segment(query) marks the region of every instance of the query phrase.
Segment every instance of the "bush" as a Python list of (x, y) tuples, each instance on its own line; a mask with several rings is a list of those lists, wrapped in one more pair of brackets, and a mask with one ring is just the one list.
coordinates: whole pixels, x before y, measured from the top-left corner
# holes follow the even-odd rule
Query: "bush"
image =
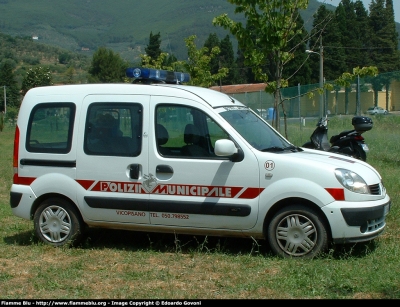
[[(19, 109), (16, 107), (9, 107), (8, 106), (7, 111), (5, 118), (7, 122), (8, 120), (13, 124), (14, 124), (17, 118)], [(3, 120), (3, 126), (4, 124), (4, 118)]]

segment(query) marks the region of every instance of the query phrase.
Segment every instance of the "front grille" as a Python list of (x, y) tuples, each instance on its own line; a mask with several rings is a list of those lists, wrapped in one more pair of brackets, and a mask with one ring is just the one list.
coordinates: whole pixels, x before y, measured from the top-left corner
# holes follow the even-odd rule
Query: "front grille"
[(372, 232), (377, 230), (385, 226), (385, 218), (383, 215), (382, 217), (372, 220), (368, 220), (367, 224), (368, 223), (366, 232)]
[(371, 194), (374, 195), (381, 195), (381, 191), (380, 186), (379, 184), (373, 184), (375, 185), (370, 185), (369, 188)]

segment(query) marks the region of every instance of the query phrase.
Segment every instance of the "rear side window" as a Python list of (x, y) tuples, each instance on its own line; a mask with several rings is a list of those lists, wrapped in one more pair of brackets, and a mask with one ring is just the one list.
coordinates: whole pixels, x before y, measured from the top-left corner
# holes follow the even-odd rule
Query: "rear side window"
[(27, 129), (26, 148), (28, 152), (65, 154), (71, 151), (72, 138), (72, 134), (75, 116), (75, 105), (72, 103), (42, 103), (35, 106), (32, 111), (29, 120)]
[(86, 120), (84, 144), (84, 150), (86, 154), (91, 155), (124, 156), (137, 156), (141, 153), (142, 117), (142, 105), (134, 103), (117, 103), (113, 102), (105, 103), (94, 103), (90, 105)]

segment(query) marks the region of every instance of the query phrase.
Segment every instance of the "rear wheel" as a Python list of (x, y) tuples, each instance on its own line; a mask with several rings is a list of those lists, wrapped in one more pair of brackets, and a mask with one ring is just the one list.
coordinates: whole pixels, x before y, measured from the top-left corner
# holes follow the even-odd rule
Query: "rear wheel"
[(76, 243), (81, 239), (84, 227), (84, 224), (80, 215), (73, 205), (61, 198), (51, 198), (46, 200), (41, 204), (39, 206), (35, 212), (34, 217), (34, 227), (37, 237), (44, 242), (51, 245), (58, 246), (67, 245)]
[(312, 258), (316, 256), (327, 249), (328, 245), (328, 239), (326, 226), (319, 214), (313, 210), (303, 205), (291, 205), (280, 210), (275, 214), (268, 225), (267, 234), (267, 238), (272, 251), (277, 255), (283, 257)]

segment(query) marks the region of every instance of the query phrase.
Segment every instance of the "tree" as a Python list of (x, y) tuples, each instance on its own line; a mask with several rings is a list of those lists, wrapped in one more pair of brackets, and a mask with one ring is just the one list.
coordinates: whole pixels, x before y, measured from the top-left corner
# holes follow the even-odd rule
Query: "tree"
[[(336, 70), (336, 66), (331, 69), (338, 73), (345, 71), (350, 71), (361, 63), (360, 57), (361, 57), (360, 53), (362, 52), (361, 48), (363, 44), (361, 41), (362, 38), (358, 37), (358, 22), (356, 15), (354, 3), (347, 0), (342, 0), (335, 12), (334, 24), (336, 29), (335, 40), (338, 40), (337, 47), (339, 48), (335, 54), (331, 55), (333, 57), (331, 62), (341, 63), (340, 70)], [(350, 83), (345, 88), (345, 114), (349, 114), (349, 105), (350, 107), (349, 94), (351, 91), (351, 85)], [(368, 58), (365, 54), (364, 59)], [(327, 43), (331, 45), (330, 41)], [(350, 32), (349, 29), (353, 29)], [(332, 77), (338, 77), (336, 75)]]
[[(323, 67), (324, 77), (328, 80), (324, 87), (332, 90), (339, 91), (343, 85), (345, 88), (345, 113), (349, 114), (349, 94), (353, 81), (357, 80), (357, 88), (358, 94), (361, 89), (360, 84), (360, 77), (373, 76), (377, 74), (377, 68), (374, 66), (366, 66), (370, 63), (367, 56), (368, 38), (367, 14), (362, 2), (358, 0), (354, 3), (349, 0), (342, 0), (334, 14), (326, 9), (325, 6), (320, 6), (314, 18), (313, 28), (311, 32), (310, 44), (310, 48), (317, 48), (320, 44), (320, 50), (323, 50)], [(359, 94), (355, 102), (356, 113), (360, 113), (360, 107)], [(313, 70), (317, 70), (319, 59), (314, 57), (311, 62), (314, 68)]]
[(37, 67), (31, 68), (27, 71), (22, 83), (21, 89), (22, 95), (25, 95), (29, 89), (40, 86), (46, 86), (53, 85), (52, 76), (50, 70), (46, 67), (39, 66)]
[(185, 42), (188, 49), (188, 55), (189, 59), (187, 63), (183, 63), (185, 70), (191, 75), (190, 84), (199, 86), (208, 87), (217, 84), (218, 80), (226, 76), (228, 72), (228, 68), (220, 68), (216, 74), (212, 74), (210, 65), (212, 58), (218, 57), (220, 50), (218, 46), (214, 47), (210, 50), (206, 47), (204, 47), (198, 50), (195, 44), (196, 35), (193, 35), (185, 39)]
[(225, 38), (220, 41), (220, 50), (221, 50), (219, 58), (220, 58), (221, 67), (225, 67), (229, 69), (228, 73), (226, 77), (222, 78), (221, 83), (224, 85), (235, 84), (236, 76), (237, 72), (234, 54), (233, 47), (231, 40), (229, 35), (226, 35)]
[[(377, 80), (373, 80), (375, 95), (377, 97), (377, 90), (381, 85), (385, 86), (387, 95), (386, 98), (386, 107), (388, 110), (389, 102), (389, 96), (388, 96), (390, 84), (393, 79), (399, 78), (399, 75), (391, 74), (389, 72), (400, 69), (400, 55), (398, 49), (398, 34), (396, 30), (394, 19), (393, 2), (392, 0), (372, 0), (370, 7), (369, 23), (372, 31), (371, 43), (373, 47), (370, 53), (372, 62), (378, 67), (379, 71), (382, 75)], [(378, 100), (375, 100), (375, 106)], [(383, 6), (385, 2), (386, 7)]]
[(66, 79), (65, 83), (68, 84), (73, 84), (74, 82), (73, 83), (73, 78), (75, 71), (75, 69), (71, 66), (70, 66), (65, 73)]
[(141, 65), (142, 67), (158, 69), (165, 69), (164, 63), (166, 63), (168, 56), (168, 54), (163, 52), (159, 54), (159, 55), (157, 58), (153, 59), (149, 56), (146, 54), (142, 54), (140, 55), (141, 59)]
[[(370, 63), (368, 55), (368, 51), (370, 40), (370, 32), (368, 24), (368, 15), (363, 3), (359, 0), (353, 3), (348, 0), (342, 0), (342, 1), (336, 10), (336, 23), (339, 28), (341, 44), (343, 47), (345, 62), (345, 70), (350, 71), (355, 67), (365, 67), (371, 64)], [(348, 97), (349, 97), (348, 93), (351, 91), (351, 87), (346, 87), (345, 114), (349, 114), (349, 109), (350, 103)], [(360, 79), (358, 76), (356, 80), (357, 88), (357, 92), (368, 88), (361, 85), (360, 81), (366, 79)], [(356, 99), (355, 104), (356, 113), (360, 112), (360, 107), (358, 99)]]
[[(341, 33), (338, 29), (341, 22), (336, 19), (337, 12), (333, 12), (326, 9), (325, 5), (321, 5), (314, 16), (313, 26), (310, 37), (309, 44), (309, 49), (320, 53), (321, 46), (323, 49), (324, 66), (323, 68), (324, 78), (329, 81), (338, 78), (342, 72), (346, 71), (345, 56), (341, 41)], [(311, 54), (309, 58), (311, 68), (313, 72), (319, 72), (319, 65), (320, 57)], [(314, 73), (311, 77), (311, 82), (315, 83), (319, 82), (318, 74)]]
[(154, 35), (151, 31), (149, 39), (149, 43), (145, 49), (146, 54), (140, 54), (141, 60), (141, 66), (143, 67), (159, 69), (172, 70), (174, 71), (180, 67), (180, 63), (177, 59), (175, 55), (164, 52), (160, 49), (161, 44), (160, 33)]
[[(204, 44), (204, 45), (208, 50), (207, 55), (211, 56), (212, 49), (215, 47), (220, 47), (220, 42), (218, 36), (214, 33), (209, 35)], [(221, 66), (220, 61), (220, 56), (217, 57), (215, 56), (210, 59), (210, 66), (211, 74), (216, 74)]]
[(214, 47), (219, 47), (220, 51), (219, 55), (211, 58), (210, 64), (211, 74), (217, 74), (220, 68), (227, 68), (228, 72), (226, 76), (219, 80), (220, 85), (233, 84), (235, 77), (235, 61), (233, 47), (229, 35), (226, 35), (225, 38), (220, 41), (215, 33), (209, 35), (203, 46), (209, 49), (208, 55), (211, 56), (211, 52)]
[(235, 82), (233, 82), (239, 84), (254, 83), (255, 81), (255, 77), (253, 71), (252, 73), (252, 69), (245, 64), (245, 59), (242, 51), (238, 45), (237, 54), (237, 55), (235, 63), (236, 68), (235, 77)]
[[(337, 85), (346, 87), (347, 89), (356, 78), (359, 80), (361, 78), (374, 77), (378, 75), (378, 71), (377, 67), (373, 66), (368, 66), (370, 67), (364, 67), (360, 68), (358, 67), (354, 68), (352, 73), (345, 72), (337, 79), (333, 82)], [(360, 103), (359, 99), (357, 99), (356, 104), (356, 112), (354, 112), (358, 115), (361, 115)]]
[(89, 82), (96, 83), (96, 82), (107, 83), (112, 83), (123, 82), (125, 77), (125, 72), (128, 65), (119, 55), (120, 54), (116, 54), (111, 50), (109, 50), (104, 47), (100, 47), (93, 55), (91, 65), (88, 71), (90, 75), (89, 78)]
[(140, 55), (141, 59), (141, 63), (142, 67), (150, 68), (167, 70), (172, 71), (182, 71), (184, 67), (183, 66), (184, 61), (177, 61), (176, 56), (172, 55), (167, 54), (169, 53), (161, 52), (159, 56), (155, 59), (151, 59), (147, 54), (142, 54)]
[[(20, 98), (19, 90), (17, 82), (15, 79), (14, 69), (16, 64), (13, 65), (14, 62), (11, 60), (5, 60), (0, 66), (0, 100), (3, 106), (7, 105), (7, 109), (9, 107), (15, 106), (15, 107), (19, 106)], [(4, 95), (5, 97), (6, 101), (4, 101)]]
[(360, 66), (359, 64), (362, 60), (367, 58), (366, 56), (362, 57), (362, 48), (364, 43), (365, 37), (358, 37), (360, 36), (357, 17), (355, 9), (355, 4), (349, 0), (342, 0), (336, 10), (336, 32), (339, 28), (339, 34), (340, 44), (343, 48), (345, 69), (346, 71), (350, 71), (353, 67)]
[(284, 78), (289, 81), (288, 86), (296, 86), (300, 84), (304, 85), (310, 83), (312, 73), (309, 62), (307, 58), (306, 50), (307, 48), (306, 44), (308, 39), (308, 34), (304, 27), (304, 22), (301, 16), (297, 15), (299, 16), (295, 26), (297, 28), (295, 32), (296, 32), (292, 39), (288, 41), (287, 49), (294, 54), (293, 60), (287, 63), (283, 71)]
[(386, 0), (387, 7), (384, 9), (384, 0), (372, 0), (370, 7), (369, 23), (372, 35), (371, 40), (371, 44), (373, 48), (370, 53), (372, 64), (377, 65), (380, 72), (387, 72), (400, 69), (399, 54), (397, 49), (398, 45), (398, 34), (395, 27), (393, 7), (392, 0)]
[(173, 67), (174, 63), (177, 62), (178, 62), (178, 60), (175, 55), (171, 54), (173, 55), (168, 55), (165, 59), (163, 65), (165, 67)]
[(7, 107), (7, 112), (5, 118), (6, 121), (11, 121), (12, 124), (15, 124), (16, 121), (18, 116), (19, 108), (18, 108), (15, 106), (9, 106), (11, 107)]
[(69, 64), (67, 63), (71, 60), (72, 56), (68, 53), (64, 52), (60, 54), (58, 58), (60, 64)]
[(161, 44), (160, 33), (154, 34), (154, 36), (152, 32), (150, 32), (149, 42), (146, 48), (145, 49), (146, 55), (150, 57), (150, 64), (158, 58), (162, 52), (161, 47), (160, 49)]
[(227, 14), (223, 14), (214, 18), (213, 23), (228, 29), (236, 37), (239, 46), (244, 56), (244, 63), (250, 67), (254, 73), (257, 80), (264, 82), (268, 82), (268, 75), (265, 71), (266, 62), (274, 63), (274, 66), (273, 79), (266, 87), (266, 91), (274, 93), (274, 108), (276, 112), (277, 118), (273, 123), (276, 129), (280, 130), (278, 106), (281, 106), (286, 120), (286, 114), (284, 105), (281, 99), (280, 91), (282, 87), (286, 87), (288, 83), (283, 77), (283, 67), (294, 57), (293, 52), (287, 51), (288, 42), (299, 31), (296, 25), (299, 16), (298, 9), (306, 9), (308, 5), (309, 0), (283, 0), (279, 1), (273, 0), (254, 0), (250, 1), (236, 0), (227, 0), (231, 3), (236, 5), (235, 13), (244, 14), (247, 22), (246, 27), (252, 28), (256, 32), (250, 32), (243, 26), (241, 22), (236, 22), (229, 18)]
[(0, 112), (0, 132), (2, 132), (4, 128), (4, 119), (5, 115), (4, 117), (4, 112)]
[[(368, 13), (363, 4), (361, 0), (357, 0), (354, 4), (354, 8), (356, 17), (356, 23), (354, 31), (356, 32), (355, 36), (357, 40), (356, 42), (360, 52), (357, 53), (357, 57), (353, 57), (357, 67), (358, 66), (363, 67), (372, 65), (368, 56), (368, 50), (371, 46), (370, 45), (370, 41), (371, 31), (369, 27), (368, 17)], [(350, 44), (352, 42), (347, 42)]]

